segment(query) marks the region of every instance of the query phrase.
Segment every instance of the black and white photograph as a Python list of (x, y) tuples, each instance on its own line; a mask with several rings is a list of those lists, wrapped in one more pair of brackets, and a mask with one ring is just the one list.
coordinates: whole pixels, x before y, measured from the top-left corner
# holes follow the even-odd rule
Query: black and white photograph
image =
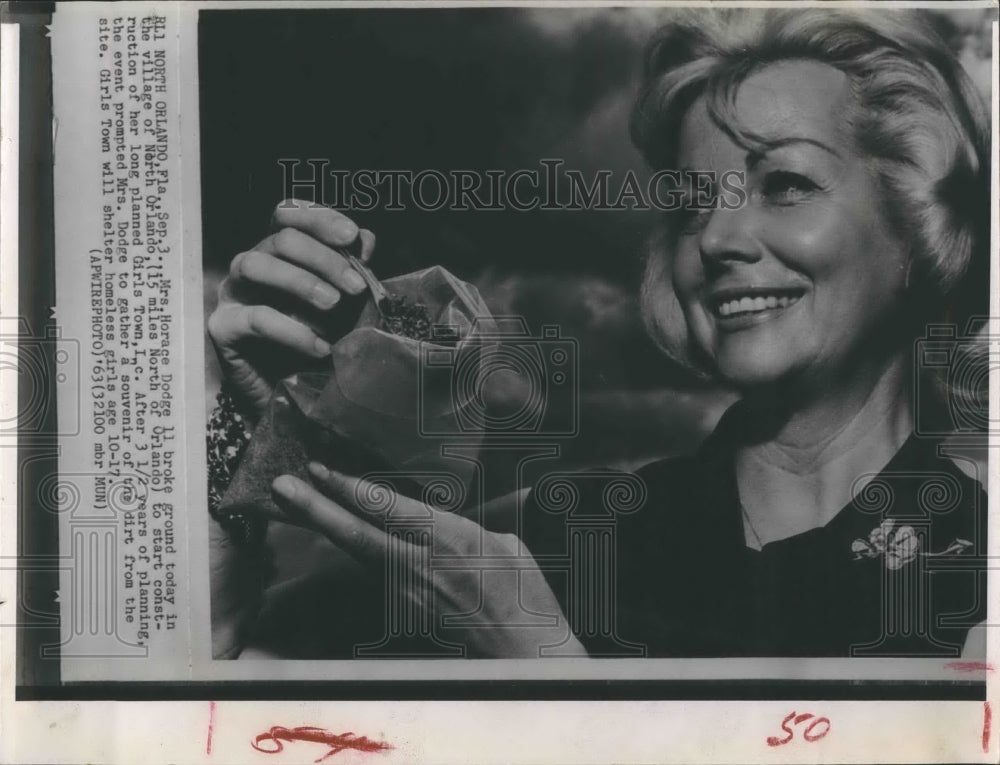
[(221, 389), (208, 437), (214, 503), (213, 632), (217, 657), (687, 657), (984, 657), (987, 379), (989, 155), (987, 11), (913, 13), (897, 9), (503, 9), (204, 11), (199, 28), (204, 261), (211, 389)]

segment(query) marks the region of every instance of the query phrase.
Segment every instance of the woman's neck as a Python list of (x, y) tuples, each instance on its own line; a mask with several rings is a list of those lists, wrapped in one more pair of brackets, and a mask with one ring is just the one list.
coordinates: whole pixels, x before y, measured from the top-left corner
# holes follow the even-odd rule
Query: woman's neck
[(827, 524), (854, 495), (889, 462), (912, 431), (913, 423), (909, 379), (910, 368), (901, 357), (852, 386), (829, 385), (829, 389), (811, 398), (791, 391), (748, 396), (744, 401), (747, 409), (747, 430), (735, 456), (736, 478), (742, 503), (748, 518), (747, 542), (754, 546), (790, 536)]

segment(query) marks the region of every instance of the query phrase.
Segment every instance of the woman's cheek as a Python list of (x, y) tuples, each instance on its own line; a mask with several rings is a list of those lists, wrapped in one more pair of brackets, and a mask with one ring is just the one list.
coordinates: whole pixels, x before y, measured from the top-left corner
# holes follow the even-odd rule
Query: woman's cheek
[(781, 217), (770, 226), (768, 240), (769, 248), (788, 269), (802, 273), (808, 277), (813, 277), (836, 269), (843, 259), (841, 242), (844, 223), (843, 219), (827, 210), (816, 207)]
[(686, 312), (690, 303), (695, 300), (699, 287), (703, 285), (704, 277), (700, 256), (696, 247), (682, 240), (678, 245), (671, 266), (671, 279), (673, 283), (673, 289)]
[(674, 292), (682, 310), (688, 336), (707, 358), (714, 359), (717, 355), (716, 344), (718, 340), (714, 318), (702, 299), (706, 286), (706, 277), (702, 259), (696, 237), (689, 237), (679, 243), (674, 260), (672, 274)]

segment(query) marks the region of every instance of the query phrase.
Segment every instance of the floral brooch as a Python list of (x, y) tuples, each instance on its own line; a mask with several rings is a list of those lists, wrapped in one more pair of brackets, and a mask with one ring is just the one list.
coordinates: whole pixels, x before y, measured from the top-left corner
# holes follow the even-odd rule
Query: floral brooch
[(884, 556), (885, 564), (889, 570), (896, 570), (920, 556), (931, 557), (960, 554), (973, 545), (968, 539), (956, 538), (945, 550), (935, 553), (921, 551), (922, 540), (912, 526), (907, 525), (896, 527), (895, 519), (887, 519), (869, 533), (868, 540), (856, 539), (852, 542), (851, 549), (855, 556), (854, 560), (868, 559)]

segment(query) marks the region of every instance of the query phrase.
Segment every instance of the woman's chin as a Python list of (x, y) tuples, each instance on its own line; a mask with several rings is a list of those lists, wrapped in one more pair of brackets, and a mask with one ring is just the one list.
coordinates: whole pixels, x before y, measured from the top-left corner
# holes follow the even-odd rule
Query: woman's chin
[(716, 359), (716, 366), (719, 376), (731, 386), (739, 390), (744, 390), (774, 386), (781, 382), (791, 371), (787, 364), (775, 359), (771, 359), (761, 356), (751, 357), (742, 355), (738, 358), (724, 357)]

